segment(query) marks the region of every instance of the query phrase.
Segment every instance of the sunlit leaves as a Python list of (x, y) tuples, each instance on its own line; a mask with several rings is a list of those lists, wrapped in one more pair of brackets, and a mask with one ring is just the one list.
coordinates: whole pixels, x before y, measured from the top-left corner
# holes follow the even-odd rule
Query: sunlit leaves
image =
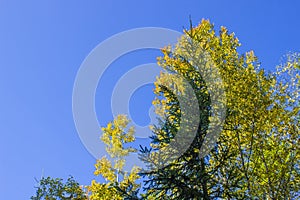
[(102, 127), (103, 133), (101, 139), (106, 145), (106, 150), (110, 157), (110, 159), (103, 157), (96, 162), (95, 167), (96, 169), (94, 173), (97, 176), (101, 175), (107, 182), (105, 183), (99, 183), (93, 180), (91, 186), (88, 186), (88, 189), (91, 194), (91, 199), (99, 199), (103, 200), (110, 199), (123, 199), (124, 195), (132, 196), (130, 195), (136, 196), (136, 192), (140, 185), (134, 182), (140, 178), (138, 174), (140, 170), (138, 167), (134, 166), (130, 172), (124, 171), (123, 169), (125, 165), (125, 157), (131, 153), (137, 151), (133, 148), (123, 146), (127, 143), (133, 142), (135, 139), (134, 135), (135, 131), (133, 126), (129, 127), (130, 120), (124, 115), (118, 115), (112, 122), (108, 123), (106, 127)]

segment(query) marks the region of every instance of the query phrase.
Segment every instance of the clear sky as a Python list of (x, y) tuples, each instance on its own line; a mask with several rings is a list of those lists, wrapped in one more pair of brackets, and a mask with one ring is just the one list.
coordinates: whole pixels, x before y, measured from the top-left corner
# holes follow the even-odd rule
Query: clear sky
[[(262, 67), (268, 70), (274, 70), (276, 65), (280, 63), (280, 58), (288, 52), (300, 50), (300, 23), (299, 19), (300, 1), (296, 0), (268, 1), (257, 0), (245, 1), (218, 1), (214, 0), (206, 1), (196, 0), (178, 1), (174, 0), (124, 1), (95, 1), (62, 1), (54, 0), (32, 1), (0, 0), (0, 131), (1, 135), (0, 144), (0, 193), (1, 199), (27, 199), (34, 194), (35, 177), (39, 178), (44, 170), (44, 176), (60, 177), (65, 178), (72, 174), (81, 184), (88, 184), (93, 176), (95, 158), (89, 154), (79, 139), (73, 120), (72, 111), (72, 96), (73, 84), (78, 70), (83, 60), (95, 46), (112, 35), (129, 29), (149, 26), (170, 28), (179, 31), (189, 26), (189, 15), (196, 25), (203, 18), (210, 19), (218, 29), (222, 24), (236, 34), (242, 44), (240, 52), (254, 50), (262, 63)], [(144, 87), (133, 96), (131, 108), (133, 114), (141, 124), (147, 123), (147, 110), (151, 102), (151, 87)], [(120, 69), (123, 65), (126, 70), (137, 65), (149, 62), (155, 62), (155, 58), (160, 52), (148, 50), (122, 57), (111, 66)], [(107, 73), (97, 91), (96, 98), (97, 115), (103, 117), (107, 120), (111, 120), (111, 115), (107, 109), (109, 105), (109, 92), (102, 96), (100, 87), (112, 87), (113, 81), (119, 75)], [(146, 101), (145, 106), (140, 105), (142, 101)], [(134, 103), (139, 105), (138, 110)]]

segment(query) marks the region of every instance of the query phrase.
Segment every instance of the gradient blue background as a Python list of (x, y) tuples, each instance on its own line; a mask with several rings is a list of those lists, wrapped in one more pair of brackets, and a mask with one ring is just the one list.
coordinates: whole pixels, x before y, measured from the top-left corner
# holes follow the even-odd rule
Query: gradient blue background
[[(215, 24), (216, 28), (223, 25), (236, 34), (243, 45), (238, 51), (243, 52), (253, 49), (266, 70), (274, 70), (276, 65), (280, 63), (280, 58), (289, 51), (299, 51), (300, 45), (300, 24), (299, 19), (300, 1), (275, 1), (214, 1), (166, 1), (162, 0), (140, 1), (57, 1), (52, 0), (32, 1), (0, 0), (0, 132), (0, 199), (27, 199), (34, 194), (35, 177), (40, 178), (43, 170), (45, 176), (61, 177), (65, 178), (72, 174), (81, 184), (88, 184), (93, 177), (95, 159), (87, 151), (80, 141), (73, 122), (72, 111), (72, 90), (75, 77), (81, 63), (87, 55), (97, 44), (116, 33), (137, 27), (154, 26), (163, 27), (181, 31), (183, 27), (189, 27), (189, 14), (196, 25), (203, 18), (208, 18)], [(123, 57), (113, 64), (116, 69), (122, 69), (119, 75), (115, 73), (107, 73), (102, 82), (105, 86), (99, 86), (96, 97), (97, 103), (97, 115), (110, 121), (111, 115), (108, 108), (109, 104), (109, 91), (120, 74), (139, 64), (154, 62), (159, 52), (151, 50), (129, 54), (127, 58)], [(139, 107), (131, 106), (134, 115), (142, 125), (147, 122), (148, 108), (151, 102), (151, 87), (148, 86), (137, 92), (132, 103), (137, 103)], [(147, 103), (144, 107), (141, 103), (144, 99)]]

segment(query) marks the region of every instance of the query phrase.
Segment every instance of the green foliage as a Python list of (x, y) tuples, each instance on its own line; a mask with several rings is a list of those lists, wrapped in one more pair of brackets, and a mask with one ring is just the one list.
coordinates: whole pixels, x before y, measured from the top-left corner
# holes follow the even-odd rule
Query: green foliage
[(31, 197), (32, 200), (57, 200), (55, 199), (62, 200), (66, 200), (70, 199), (75, 200), (86, 200), (88, 199), (82, 187), (71, 177), (67, 179), (66, 183), (63, 183), (62, 179), (58, 178), (54, 179), (50, 177), (46, 177), (48, 178), (42, 178), (39, 182), (39, 184), (37, 188), (36, 195)]

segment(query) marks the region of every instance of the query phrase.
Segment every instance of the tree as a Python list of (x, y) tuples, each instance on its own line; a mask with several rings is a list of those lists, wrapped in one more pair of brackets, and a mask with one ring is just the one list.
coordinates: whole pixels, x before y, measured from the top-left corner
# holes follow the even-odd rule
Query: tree
[(39, 185), (37, 188), (36, 195), (31, 197), (32, 200), (39, 200), (43, 199), (48, 200), (53, 200), (57, 199), (64, 200), (86, 200), (88, 199), (86, 194), (81, 186), (71, 177), (68, 178), (66, 183), (63, 183), (62, 179), (56, 178), (58, 179), (54, 179), (50, 177), (46, 177), (48, 178), (43, 178), (39, 181)]
[(106, 150), (107, 152), (114, 161), (114, 166), (110, 160), (105, 157), (99, 159), (95, 165), (96, 169), (94, 173), (96, 176), (101, 175), (106, 179), (106, 183), (99, 183), (94, 180), (92, 181), (91, 186), (88, 186), (88, 190), (90, 193), (90, 199), (92, 200), (125, 199), (137, 199), (137, 195), (140, 185), (134, 182), (139, 178), (138, 174), (140, 169), (134, 165), (130, 173), (123, 170), (125, 163), (124, 157), (128, 156), (131, 153), (137, 151), (131, 147), (128, 148), (124, 147), (124, 144), (132, 142), (135, 140), (134, 133), (135, 132), (134, 127), (128, 127), (129, 122), (128, 118), (124, 115), (118, 115), (113, 122), (108, 123), (107, 127), (102, 127), (103, 134), (101, 140), (107, 145)]
[[(153, 103), (158, 106), (157, 113), (161, 115), (165, 121), (154, 128), (152, 140), (154, 151), (143, 151), (145, 161), (156, 170), (145, 172), (144, 176), (148, 178), (148, 194), (163, 199), (213, 199), (217, 198), (232, 199), (249, 199), (254, 197), (276, 199), (284, 198), (291, 199), (299, 194), (299, 141), (299, 120), (294, 120), (299, 114), (299, 105), (290, 104), (295, 101), (295, 96), (289, 95), (287, 89), (289, 84), (296, 84), (293, 78), (290, 83), (282, 84), (276, 75), (268, 74), (260, 68), (257, 58), (252, 51), (245, 54), (240, 55), (237, 50), (240, 45), (237, 38), (225, 28), (221, 28), (219, 35), (216, 35), (213, 25), (208, 20), (204, 20), (196, 27), (185, 31), (185, 35), (178, 43), (175, 48), (167, 47), (163, 49), (163, 56), (158, 60), (158, 64), (168, 71), (168, 74), (178, 74), (190, 83), (197, 98), (200, 112), (199, 119), (199, 126), (196, 137), (188, 150), (174, 161), (161, 169), (162, 157), (157, 157), (156, 151), (169, 145), (180, 129), (181, 108), (176, 97), (183, 92), (176, 90), (169, 90), (164, 86), (163, 81), (170, 82), (163, 73), (158, 79), (155, 90), (156, 94), (160, 96)], [(207, 87), (203, 77), (203, 68), (207, 67), (206, 63), (211, 61), (217, 67), (221, 75), (225, 89), (227, 113), (223, 129), (216, 144), (207, 156), (203, 157), (198, 153), (203, 146), (205, 138), (208, 134), (208, 126), (211, 121), (211, 97), (207, 91)], [(288, 62), (287, 67), (300, 66), (295, 63)], [(299, 87), (299, 71), (292, 76), (298, 80)], [(300, 91), (293, 89), (289, 92), (295, 92)]]

